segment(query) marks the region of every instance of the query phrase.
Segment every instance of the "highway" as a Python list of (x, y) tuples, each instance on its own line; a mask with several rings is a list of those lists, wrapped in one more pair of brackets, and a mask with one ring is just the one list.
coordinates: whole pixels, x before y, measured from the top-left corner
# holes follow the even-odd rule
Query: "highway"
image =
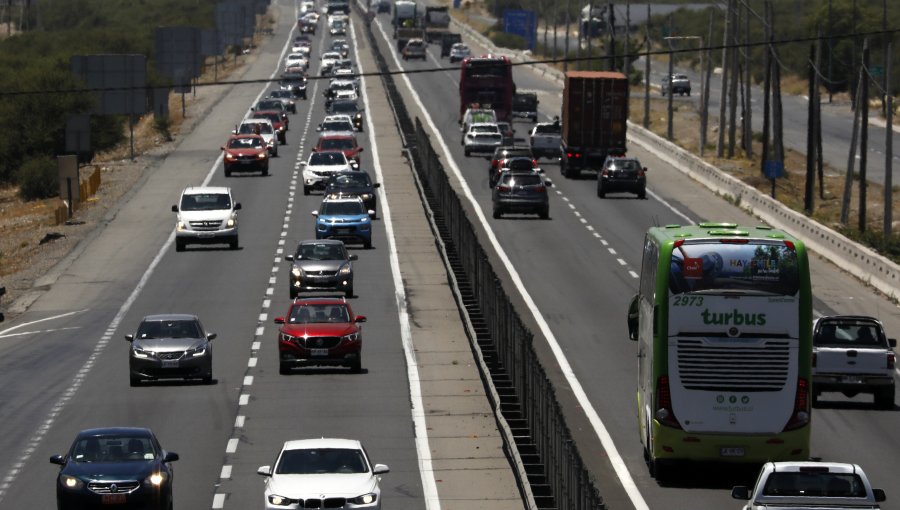
[[(314, 127), (324, 114), (320, 82), (310, 81), (309, 100), (300, 103), (279, 158), (273, 159), (269, 178), (250, 175), (224, 179), (218, 147), (264, 89), (257, 84), (234, 86), (178, 148), (154, 170), (90, 243), (86, 243), (48, 291), (24, 314), (0, 328), (0, 448), (6, 461), (0, 471), (0, 509), (53, 508), (56, 467), (46, 462), (51, 454), (64, 453), (77, 431), (94, 426), (127, 425), (152, 427), (164, 447), (182, 455), (176, 466), (175, 501), (178, 508), (250, 508), (262, 505), (262, 483), (255, 468), (272, 462), (283, 440), (324, 435), (361, 439), (374, 461), (392, 467), (382, 484), (386, 508), (425, 508), (413, 429), (406, 367), (383, 219), (375, 222), (374, 250), (357, 250), (354, 311), (369, 318), (364, 327), (363, 374), (353, 375), (340, 370), (310, 370), (288, 376), (278, 376), (273, 319), (288, 309), (287, 266), (282, 257), (296, 241), (314, 236), (312, 215), (322, 195), (303, 197), (291, 183), (315, 138)], [(484, 222), (511, 263), (506, 269), (522, 280), (520, 291), (535, 303), (535, 312), (521, 311), (548, 342), (556, 341), (615, 447), (603, 450), (596, 427), (579, 410), (568, 388), (562, 393), (580, 451), (597, 478), (609, 508), (737, 508), (728, 491), (733, 483), (752, 483), (752, 472), (695, 468), (663, 487), (647, 474), (636, 432), (634, 396), (636, 373), (635, 347), (625, 335), (625, 307), (637, 285), (643, 234), (650, 225), (710, 219), (754, 223), (750, 217), (672, 169), (663, 161), (633, 144), (628, 149), (650, 168), (648, 200), (618, 194), (599, 201), (592, 180), (563, 180), (553, 162), (542, 161), (553, 182), (550, 220), (512, 217)], [(183, 311), (198, 314), (208, 330), (219, 334), (214, 344), (214, 385), (167, 383), (128, 387), (126, 334), (132, 332), (144, 314)], [(814, 411), (813, 456), (861, 463), (875, 484), (888, 490), (887, 508), (900, 508), (890, 484), (900, 453), (900, 445), (890, 439), (900, 423), (897, 412), (874, 411), (866, 397), (837, 398)], [(459, 174), (485, 219), (491, 216), (485, 159), (463, 157), (457, 125), (457, 72), (443, 71), (397, 78), (410, 84), (408, 107), (444, 139), (449, 170)], [(183, 186), (205, 183), (230, 186), (242, 206), (240, 250), (197, 248), (176, 254), (172, 243), (174, 216), (170, 210)], [(815, 307), (821, 313), (866, 313), (880, 316), (894, 337), (900, 328), (898, 307), (824, 261), (813, 260)], [(277, 2), (278, 35), (260, 47), (242, 78), (257, 79), (275, 75), (295, 16), (293, 2)], [(560, 88), (519, 67), (515, 76), (520, 88), (538, 90), (544, 119), (559, 111)], [(387, 57), (392, 66), (419, 70), (446, 64), (431, 45), (428, 61), (406, 63)], [(373, 167), (370, 133), (364, 133), (363, 169)], [(376, 22), (379, 38), (388, 28), (388, 18), (381, 14)], [(616, 476), (615, 466), (620, 460), (628, 477)], [(529, 125), (516, 123), (519, 138)], [(326, 38), (318, 32), (314, 52)], [(385, 39), (382, 52), (395, 46)]]
[[(757, 221), (674, 170), (667, 163), (631, 142), (628, 150), (648, 167), (648, 201), (625, 194), (597, 199), (595, 179), (569, 180), (560, 177), (556, 163), (542, 159), (542, 165), (553, 180), (550, 221), (511, 216), (498, 220), (490, 219), (490, 193), (486, 183), (487, 160), (463, 155), (457, 123), (458, 71), (442, 70), (437, 72), (409, 74), (399, 82), (409, 84), (408, 98), (417, 105), (410, 108), (444, 141), (442, 146), (449, 170), (463, 181), (459, 186), (481, 212), (480, 223), (497, 238), (495, 245), (511, 261), (507, 269), (521, 280), (520, 292), (535, 303), (536, 313), (529, 314), (536, 325), (544, 325), (544, 336), (557, 343), (605, 430), (598, 430), (585, 417), (570, 426), (574, 428), (582, 454), (589, 462), (610, 508), (668, 508), (690, 500), (691, 507), (709, 509), (736, 506), (728, 491), (733, 484), (752, 483), (756, 471), (693, 467), (664, 487), (649, 476), (643, 459), (635, 421), (636, 349), (626, 336), (625, 313), (629, 297), (636, 292), (643, 235), (648, 226), (709, 220), (753, 224)], [(847, 400), (841, 396), (825, 396), (829, 401), (814, 411), (812, 450), (813, 457), (862, 463), (877, 486), (889, 486), (900, 450), (891, 437), (898, 424), (898, 413), (873, 410), (870, 395)], [(882, 318), (890, 331), (899, 331), (900, 315), (895, 305), (843, 274), (836, 267), (813, 256), (814, 307), (818, 313), (869, 313)], [(560, 111), (561, 87), (534, 74), (525, 67), (516, 67), (514, 72), (517, 88), (539, 91), (541, 119), (548, 119)], [(432, 45), (426, 62), (404, 62), (388, 58), (391, 68), (418, 70), (449, 66), (447, 59), (441, 60), (438, 47)], [(382, 38), (389, 34), (389, 18), (381, 14), (378, 22)], [(599, 443), (607, 431), (616, 451), (603, 450)], [(531, 124), (516, 122), (517, 137), (524, 137)], [(622, 479), (614, 473), (620, 459), (628, 474)], [(468, 41), (475, 55), (487, 51)], [(885, 508), (900, 508), (890, 496)], [(394, 46), (386, 41), (382, 49)]]

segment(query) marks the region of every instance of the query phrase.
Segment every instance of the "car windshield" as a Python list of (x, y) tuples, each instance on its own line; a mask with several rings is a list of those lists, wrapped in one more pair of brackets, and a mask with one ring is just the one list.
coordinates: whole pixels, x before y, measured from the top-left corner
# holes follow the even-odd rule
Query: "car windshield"
[(338, 112), (355, 113), (358, 111), (358, 107), (356, 103), (352, 101), (334, 101), (331, 106), (331, 112)]
[(352, 201), (343, 201), (335, 202), (327, 201), (322, 204), (320, 215), (329, 216), (345, 216), (362, 215), (367, 213), (363, 209), (363, 203)]
[(281, 119), (278, 113), (274, 112), (269, 113), (267, 112), (265, 113), (258, 113), (254, 115), (254, 118), (267, 119), (271, 121), (273, 125), (277, 123), (281, 123)]
[(535, 128), (535, 134), (561, 134), (561, 128), (559, 124), (554, 123), (550, 124), (537, 125)]
[(222, 210), (231, 208), (231, 201), (228, 194), (220, 193), (199, 193), (197, 194), (186, 194), (182, 196), (181, 205), (180, 210), (185, 211)]
[(333, 243), (329, 244), (309, 244), (300, 244), (294, 257), (298, 260), (347, 260), (345, 251), (342, 245)]
[(347, 121), (328, 121), (321, 124), (322, 131), (353, 131), (353, 127), (351, 122)]
[(611, 160), (607, 166), (611, 170), (637, 171), (641, 169), (640, 161), (634, 160), (627, 160), (623, 159), (621, 160)]
[(349, 317), (346, 306), (342, 304), (305, 304), (292, 307), (288, 323), (293, 324), (326, 323), (349, 323)]
[(848, 321), (834, 322), (828, 321), (820, 325), (814, 339), (815, 345), (820, 346), (871, 348), (872, 347), (886, 347), (887, 343), (883, 337), (880, 328), (870, 322), (858, 321)]
[(768, 477), (763, 492), (763, 496), (793, 496), (816, 497), (866, 498), (866, 490), (860, 476), (854, 473), (804, 472), (790, 472), (773, 472)]
[(273, 129), (271, 124), (263, 123), (245, 123), (241, 124), (238, 130), (238, 134), (252, 134), (257, 133), (257, 129), (260, 134), (273, 134)]
[(479, 133), (495, 133), (499, 131), (498, 125), (475, 125), (470, 129), (474, 132)]
[(309, 165), (321, 166), (336, 165), (346, 165), (347, 161), (342, 152), (318, 152), (312, 154), (309, 161)]
[(233, 149), (250, 149), (257, 148), (255, 149), (263, 148), (263, 143), (261, 138), (251, 137), (244, 138), (234, 138), (229, 141), (228, 148)]
[(741, 244), (714, 241), (693, 243), (686, 242), (673, 249), (670, 264), (669, 287), (672, 294), (699, 292), (714, 294), (732, 294), (793, 296), (798, 293), (800, 282), (797, 255), (793, 248), (779, 242), (774, 242), (742, 240)]
[(332, 176), (328, 182), (328, 186), (343, 187), (364, 187), (370, 185), (368, 174), (364, 172), (360, 171), (359, 172), (345, 173)]
[(178, 338), (202, 338), (202, 333), (200, 328), (196, 321), (190, 320), (154, 320), (150, 321), (144, 321), (140, 324), (135, 339), (155, 339)]
[(326, 150), (344, 150), (353, 149), (354, 145), (352, 140), (348, 138), (327, 138), (320, 140), (319, 149)]
[(273, 91), (270, 93), (270, 97), (277, 98), (291, 98), (292, 94), (288, 91), (279, 90), (277, 91)]
[(280, 110), (284, 104), (281, 101), (260, 101), (257, 105), (257, 110)]
[(275, 474), (349, 474), (368, 473), (367, 463), (361, 451), (353, 449), (322, 448), (316, 449), (306, 449), (286, 450), (282, 453), (275, 470)]
[(118, 435), (116, 436), (93, 436), (80, 439), (75, 442), (70, 453), (70, 458), (76, 462), (113, 462), (136, 461), (146, 462), (155, 459), (157, 454), (150, 436)]

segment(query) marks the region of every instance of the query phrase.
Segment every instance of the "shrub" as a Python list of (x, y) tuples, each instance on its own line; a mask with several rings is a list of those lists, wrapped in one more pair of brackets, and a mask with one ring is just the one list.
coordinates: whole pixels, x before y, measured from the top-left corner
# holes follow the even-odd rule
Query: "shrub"
[(489, 36), (490, 39), (495, 45), (499, 47), (517, 50), (523, 50), (527, 48), (526, 40), (522, 37), (514, 34), (503, 32), (492, 32)]
[[(49, 198), (58, 195), (59, 189), (58, 166), (55, 158), (43, 156), (26, 160), (18, 170), (16, 174), (20, 197), (25, 200), (35, 200)], [(76, 187), (79, 183), (73, 183)]]

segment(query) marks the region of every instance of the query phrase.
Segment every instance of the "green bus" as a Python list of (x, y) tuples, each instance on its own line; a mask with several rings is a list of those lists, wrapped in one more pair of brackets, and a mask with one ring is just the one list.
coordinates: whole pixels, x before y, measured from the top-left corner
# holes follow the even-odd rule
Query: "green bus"
[(781, 231), (764, 226), (743, 227), (730, 223), (703, 223), (693, 226), (668, 225), (649, 229), (644, 241), (639, 291), (628, 307), (629, 338), (637, 342), (639, 363), (637, 396), (640, 436), (651, 475), (662, 479), (678, 461), (748, 463), (809, 459), (810, 413), (812, 297), (807, 252), (802, 242)]

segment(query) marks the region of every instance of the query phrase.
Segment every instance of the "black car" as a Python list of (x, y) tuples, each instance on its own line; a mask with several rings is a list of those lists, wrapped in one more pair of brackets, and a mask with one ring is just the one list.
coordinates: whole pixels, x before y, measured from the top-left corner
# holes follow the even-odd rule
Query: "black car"
[(153, 379), (168, 378), (199, 379), (208, 384), (212, 382), (212, 347), (210, 341), (217, 337), (215, 333), (206, 333), (197, 316), (185, 314), (164, 314), (144, 316), (135, 334), (125, 335), (125, 339), (131, 343), (129, 358), (130, 378), (131, 385), (135, 386), (145, 379)]
[(306, 89), (307, 91), (307, 78), (302, 73), (286, 73), (281, 75), (279, 82), (279, 87), (283, 90), (288, 90), (292, 92), (294, 96), (298, 98), (307, 99)]
[(380, 187), (380, 183), (373, 183), (369, 175), (364, 171), (354, 171), (350, 172), (339, 172), (329, 177), (325, 184), (325, 196), (338, 194), (346, 196), (359, 196), (362, 200), (367, 210), (373, 211), (372, 217), (377, 217), (377, 196), (374, 189)]
[(350, 45), (346, 40), (342, 39), (337, 39), (332, 42), (329, 52), (330, 51), (336, 52), (340, 54), (342, 58), (348, 58), (350, 49)]
[(167, 510), (173, 509), (173, 489), (174, 472), (170, 463), (179, 460), (178, 454), (164, 450), (152, 432), (145, 428), (97, 428), (80, 431), (66, 455), (53, 455), (49, 462), (61, 466), (56, 482), (57, 510), (100, 508), (117, 508)]
[(354, 100), (344, 100), (340, 99), (332, 101), (328, 106), (327, 111), (328, 114), (345, 114), (350, 115), (355, 128), (359, 131), (363, 131), (363, 113), (364, 109)]
[(628, 157), (620, 157), (608, 156), (605, 161), (603, 166), (598, 175), (597, 196), (603, 199), (608, 192), (629, 192), (634, 193), (641, 199), (646, 198), (646, 178), (645, 174), (647, 170), (636, 158)]
[(528, 119), (532, 122), (537, 122), (538, 114), (537, 112), (539, 101), (536, 93), (528, 92), (523, 92), (513, 94), (512, 115), (515, 117)]
[(492, 192), (493, 217), (498, 218), (507, 213), (522, 213), (537, 214), (542, 219), (549, 219), (549, 197), (546, 189), (552, 184), (544, 180), (540, 174), (535, 172), (527, 173), (518, 173), (506, 172), (501, 174)]
[(313, 291), (332, 290), (344, 292), (347, 298), (353, 297), (353, 268), (352, 261), (357, 260), (358, 256), (354, 254), (349, 254), (343, 242), (339, 240), (325, 239), (318, 240), (306, 240), (299, 243), (294, 254), (285, 256), (286, 260), (291, 262), (291, 271), (289, 279), (289, 297), (294, 300), (302, 291)]

